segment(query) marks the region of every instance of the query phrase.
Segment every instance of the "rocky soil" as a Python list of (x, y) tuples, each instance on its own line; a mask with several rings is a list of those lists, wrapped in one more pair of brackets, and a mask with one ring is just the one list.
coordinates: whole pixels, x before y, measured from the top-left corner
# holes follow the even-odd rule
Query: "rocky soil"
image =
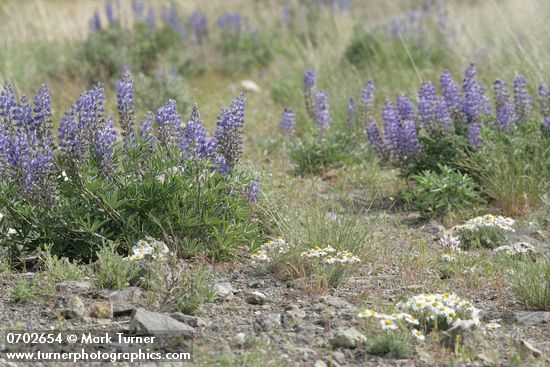
[[(304, 287), (307, 279), (282, 280), (270, 274), (259, 273), (250, 267), (246, 258), (231, 264), (215, 264), (209, 265), (216, 296), (214, 301), (205, 305), (200, 316), (185, 315), (180, 313), (159, 313), (146, 309), (146, 291), (136, 287), (131, 287), (118, 291), (99, 291), (94, 286), (92, 280), (65, 281), (55, 285), (56, 295), (18, 305), (10, 299), (10, 289), (15, 279), (37, 277), (36, 273), (12, 274), (0, 280), (0, 324), (5, 329), (38, 330), (62, 329), (75, 330), (100, 329), (144, 332), (161, 329), (175, 330), (193, 341), (194, 361), (191, 365), (236, 365), (329, 366), (399, 366), (460, 365), (482, 366), (505, 365), (550, 365), (550, 312), (525, 311), (515, 302), (510, 290), (496, 279), (483, 285), (465, 283), (464, 289), (453, 289), (459, 282), (434, 281), (435, 273), (406, 261), (383, 265), (367, 259), (360, 272), (340, 286), (323, 294), (317, 294)], [(476, 331), (471, 335), (464, 335), (464, 343), (469, 343), (476, 355), (465, 356), (462, 361), (432, 338), (415, 346), (410, 356), (405, 359), (390, 355), (376, 356), (367, 353), (363, 345), (369, 337), (356, 314), (360, 310), (426, 292), (442, 292), (455, 291), (471, 301), (482, 310), (484, 321), (498, 321), (502, 327), (486, 332)], [(392, 233), (393, 240), (403, 244), (400, 248), (403, 254), (414, 254), (414, 239), (423, 238), (431, 239), (443, 229), (436, 223), (419, 226), (409, 225), (406, 220), (398, 233)], [(5, 361), (0, 361), (0, 365), (10, 365)]]

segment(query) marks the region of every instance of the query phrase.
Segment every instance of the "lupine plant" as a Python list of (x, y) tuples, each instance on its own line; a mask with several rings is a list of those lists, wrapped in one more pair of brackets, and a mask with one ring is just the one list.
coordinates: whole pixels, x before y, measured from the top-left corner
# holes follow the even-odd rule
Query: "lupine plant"
[[(204, 71), (203, 59), (198, 60), (196, 49), (206, 47), (215, 48), (223, 62), (214, 66), (228, 73), (248, 71), (252, 68), (267, 66), (273, 56), (272, 49), (267, 42), (266, 36), (261, 34), (259, 29), (251, 26), (250, 20), (237, 12), (227, 12), (220, 15), (215, 22), (216, 26), (210, 28), (207, 16), (199, 8), (186, 16), (173, 0), (162, 6), (159, 20), (153, 6), (147, 7), (143, 1), (137, 0), (131, 2), (131, 14), (124, 23), (119, 20), (124, 13), (117, 2), (116, 10), (110, 1), (106, 1), (104, 11), (107, 22), (103, 25), (100, 12), (96, 11), (89, 23), (90, 34), (84, 45), (83, 57), (91, 69), (97, 69), (98, 65), (105, 66), (110, 77), (118, 74), (122, 66), (129, 63), (132, 69), (139, 69), (150, 75), (154, 73), (154, 67), (165, 59), (187, 73), (199, 73)], [(193, 47), (193, 54), (182, 53), (182, 44), (187, 48)], [(96, 77), (97, 73), (90, 73), (90, 78)]]
[[(453, 79), (451, 74), (445, 69), (440, 78), (441, 95), (438, 95), (436, 86), (429, 82), (422, 84), (418, 92), (417, 107), (418, 115), (408, 99), (404, 96), (398, 96), (396, 103), (387, 101), (382, 110), (383, 134), (379, 131), (378, 124), (374, 121), (366, 122), (366, 131), (370, 147), (378, 154), (383, 162), (389, 162), (404, 169), (405, 175), (416, 174), (428, 169), (437, 171), (439, 164), (455, 164), (471, 152), (481, 151), (484, 147), (483, 134), (484, 125), (505, 134), (512, 134), (518, 125), (526, 122), (532, 114), (532, 100), (528, 93), (525, 78), (521, 76), (514, 78), (513, 99), (504, 81), (498, 80), (493, 83), (495, 114), (492, 115), (491, 107), (483, 87), (478, 83), (475, 65), (472, 62), (466, 70), (461, 88)], [(543, 117), (550, 105), (547, 101), (545, 88), (541, 87), (539, 92)]]
[[(353, 130), (358, 118), (354, 97), (350, 98), (347, 105), (348, 115), (347, 123), (348, 131), (340, 132), (331, 127), (333, 121), (329, 105), (329, 97), (326, 91), (317, 89), (317, 72), (312, 68), (307, 68), (304, 73), (303, 82), (305, 109), (310, 120), (310, 134), (302, 139), (295, 139), (289, 153), (291, 159), (295, 165), (295, 169), (297, 173), (319, 174), (331, 167), (338, 166), (343, 161), (355, 156), (354, 148), (357, 144), (356, 135)], [(361, 116), (369, 119), (372, 113), (374, 85), (367, 84), (361, 94)], [(283, 112), (281, 123), (281, 130), (286, 136), (291, 136), (296, 124), (296, 114), (287, 107)]]
[(191, 256), (198, 252), (205, 252), (218, 258), (230, 257), (239, 245), (252, 241), (258, 230), (250, 219), (251, 210), (260, 189), (260, 181), (247, 178), (238, 167), (243, 148), (245, 98), (241, 94), (228, 109), (222, 109), (215, 135), (209, 138), (196, 105), (186, 123), (178, 111), (176, 100), (170, 100), (155, 113), (147, 111), (138, 129), (133, 94), (134, 86), (130, 73), (125, 73), (118, 86), (118, 124), (121, 132), (119, 138), (114, 126), (115, 121), (106, 111), (104, 90), (101, 83), (81, 94), (78, 100), (64, 113), (60, 123), (58, 139), (54, 139), (52, 129), (51, 98), (45, 86), (38, 91), (31, 106), (25, 95), (18, 102), (12, 88), (8, 84), (0, 95), (0, 163), (2, 167), (0, 181), (0, 208), (8, 234), (0, 236), (0, 245), (8, 246), (15, 257), (23, 251), (34, 251), (44, 244), (53, 243), (52, 253), (82, 259), (95, 257), (98, 250), (108, 244), (124, 249), (139, 239), (149, 236), (163, 240), (173, 252), (181, 256)]

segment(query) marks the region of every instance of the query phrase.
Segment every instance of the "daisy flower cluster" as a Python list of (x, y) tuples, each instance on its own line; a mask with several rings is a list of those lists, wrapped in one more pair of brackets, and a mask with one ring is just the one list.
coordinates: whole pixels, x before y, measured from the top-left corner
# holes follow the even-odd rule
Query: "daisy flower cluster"
[(513, 225), (515, 224), (515, 220), (511, 218), (501, 216), (497, 216), (490, 214), (485, 215), (473, 218), (467, 221), (462, 225), (454, 227), (458, 230), (464, 230), (462, 229), (472, 230), (477, 230), (481, 228), (491, 227), (495, 227), (505, 231), (511, 232), (515, 232)]
[(132, 254), (126, 259), (133, 260), (140, 260), (144, 259), (148, 257), (155, 259), (163, 259), (169, 251), (169, 249), (163, 241), (159, 241), (152, 238), (148, 238), (145, 240), (140, 240), (133, 246), (132, 250)]
[(382, 330), (390, 330), (407, 329), (412, 328), (411, 332), (414, 337), (419, 340), (423, 340), (426, 338), (421, 331), (416, 328), (420, 325), (419, 320), (408, 313), (404, 312), (398, 312), (390, 314), (380, 313), (372, 309), (371, 309), (360, 312), (357, 316), (358, 318), (371, 319), (376, 319)]
[(324, 264), (354, 264), (360, 262), (361, 260), (359, 257), (348, 251), (338, 251), (330, 245), (324, 248), (317, 246), (309, 250), (301, 253), (301, 257), (308, 258), (316, 258), (321, 259)]
[(471, 302), (462, 299), (456, 295), (451, 293), (445, 293), (443, 294), (423, 294), (415, 296), (405, 301), (400, 302), (396, 304), (396, 310), (402, 312), (408, 313), (418, 320), (425, 330), (430, 330), (434, 328), (441, 330), (445, 330), (451, 327), (461, 324), (476, 325), (480, 325), (479, 310), (473, 306)]
[(508, 255), (521, 254), (523, 254), (535, 252), (535, 250), (534, 246), (528, 243), (524, 242), (518, 242), (511, 245), (506, 245), (497, 247), (492, 251), (497, 252), (503, 252)]
[(289, 251), (289, 246), (283, 238), (279, 237), (274, 240), (271, 240), (263, 244), (258, 251), (252, 254), (252, 265), (258, 265), (263, 264), (271, 262), (274, 255), (278, 255), (285, 254)]
[(511, 218), (489, 214), (473, 218), (460, 225), (454, 227), (453, 231), (456, 235), (456, 237), (451, 236), (441, 239), (441, 243), (452, 249), (457, 249), (484, 248), (494, 248), (500, 246), (507, 241), (508, 234), (516, 231), (513, 227), (515, 220)]

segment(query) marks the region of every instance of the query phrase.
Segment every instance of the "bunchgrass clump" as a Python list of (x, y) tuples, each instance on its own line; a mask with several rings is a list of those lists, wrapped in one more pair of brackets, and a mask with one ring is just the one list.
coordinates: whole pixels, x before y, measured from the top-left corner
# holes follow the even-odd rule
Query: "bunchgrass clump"
[(514, 134), (487, 131), (485, 148), (462, 162), (464, 169), (472, 175), (481, 185), (485, 194), (493, 200), (507, 216), (520, 216), (536, 210), (542, 206), (542, 197), (549, 190), (550, 170), (548, 163), (550, 159), (550, 146), (547, 138), (541, 136), (538, 124), (527, 124), (519, 127)]
[(119, 290), (129, 286), (131, 281), (136, 279), (140, 274), (140, 268), (137, 263), (117, 253), (115, 245), (109, 245), (111, 246), (106, 246), (97, 253), (97, 260), (94, 266), (94, 272), (96, 279), (96, 284), (99, 289), (106, 289)]
[(511, 258), (506, 262), (509, 266), (508, 275), (508, 279), (516, 296), (521, 303), (529, 309), (534, 310), (550, 311), (550, 256), (543, 256), (538, 258)]
[(370, 354), (380, 356), (387, 356), (388, 354), (396, 358), (404, 358), (410, 356), (413, 346), (413, 336), (401, 331), (385, 330), (379, 333), (374, 333), (367, 336), (366, 350)]
[(359, 148), (358, 139), (355, 135), (350, 133), (328, 132), (326, 137), (320, 137), (316, 135), (307, 136), (301, 139), (297, 139), (291, 143), (289, 151), (289, 157), (294, 166), (295, 173), (299, 175), (317, 175), (322, 174), (332, 168), (336, 168), (347, 163), (359, 162), (360, 151), (356, 150)]
[(212, 283), (208, 276), (208, 271), (200, 266), (199, 268), (185, 269), (172, 262), (169, 262), (163, 265), (158, 263), (151, 270), (146, 284), (150, 291), (150, 301), (153, 306), (164, 312), (180, 312), (187, 315), (197, 315), (201, 313), (204, 305), (214, 300), (215, 296), (215, 292)]
[(284, 208), (282, 202), (278, 205), (265, 203), (263, 209), (262, 217), (270, 225), (269, 232), (279, 234), (280, 238), (265, 244), (253, 257), (254, 262), (285, 278), (298, 278), (307, 279), (308, 287), (321, 292), (337, 286), (353, 273), (360, 263), (369, 259), (363, 255), (369, 253), (369, 249), (373, 244), (373, 233), (377, 225), (377, 221), (363, 222), (361, 217), (348, 213), (344, 210), (340, 213), (334, 213), (337, 209), (329, 205), (316, 202), (306, 204), (301, 201), (301, 205), (307, 205), (307, 215), (303, 215), (305, 209), (289, 208)]
[(41, 260), (47, 280), (54, 283), (66, 280), (80, 280), (87, 272), (84, 266), (76, 261), (72, 261), (65, 257), (60, 257), (49, 252), (48, 247), (46, 247), (41, 253)]
[(30, 280), (26, 279), (21, 279), (21, 280), (14, 282), (10, 290), (10, 296), (11, 300), (17, 303), (27, 303), (37, 298), (38, 297), (36, 287)]

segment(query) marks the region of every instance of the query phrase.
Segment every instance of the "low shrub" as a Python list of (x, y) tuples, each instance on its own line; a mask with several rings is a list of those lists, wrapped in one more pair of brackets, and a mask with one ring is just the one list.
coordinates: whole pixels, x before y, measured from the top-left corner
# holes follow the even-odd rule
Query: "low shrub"
[(140, 273), (140, 267), (135, 262), (131, 261), (117, 253), (117, 249), (115, 245), (108, 245), (101, 249), (97, 254), (97, 260), (94, 265), (97, 287), (100, 289), (106, 289), (119, 290), (129, 286), (131, 281), (137, 278)]
[(55, 283), (66, 280), (79, 280), (86, 274), (86, 270), (82, 265), (75, 261), (72, 261), (66, 257), (60, 257), (56, 255), (52, 255), (50, 251), (51, 246), (47, 246), (40, 254), (42, 265), (44, 269), (46, 277), (49, 282)]
[[(45, 86), (35, 97), (33, 114), (25, 96), (18, 104), (9, 85), (2, 94), (0, 136), (0, 210), (4, 215), (0, 229), (7, 232), (0, 239), (0, 246), (9, 247), (12, 256), (35, 251), (45, 244), (52, 243), (51, 254), (85, 260), (95, 257), (99, 249), (110, 243), (120, 243), (122, 252), (138, 240), (149, 236), (162, 240), (179, 256), (192, 256), (201, 251), (219, 259), (231, 258), (239, 246), (253, 243), (258, 234), (257, 224), (250, 220), (259, 185), (240, 170), (237, 164), (243, 152), (244, 96), (235, 99), (229, 108), (221, 111), (215, 136), (208, 139), (196, 106), (188, 123), (184, 125), (174, 99), (158, 109), (156, 115), (146, 114), (140, 129), (136, 128), (133, 82), (127, 73), (119, 84), (118, 101), (119, 122), (122, 138), (118, 141), (112, 119), (105, 114), (103, 88), (99, 85), (84, 93), (62, 118), (58, 143), (51, 134), (52, 120), (49, 93)], [(6, 141), (12, 144), (12, 151), (2, 144)], [(14, 114), (15, 107), (26, 113)]]
[(473, 209), (476, 205), (483, 202), (479, 192), (480, 188), (473, 179), (466, 174), (446, 166), (438, 165), (438, 172), (425, 171), (420, 174), (411, 177), (415, 185), (413, 189), (404, 194), (406, 202), (415, 210), (417, 210), (425, 217), (443, 216), (449, 213)]
[(30, 281), (26, 279), (22, 279), (14, 283), (11, 288), (10, 293), (11, 300), (17, 303), (27, 303), (37, 298), (36, 288), (34, 284)]

